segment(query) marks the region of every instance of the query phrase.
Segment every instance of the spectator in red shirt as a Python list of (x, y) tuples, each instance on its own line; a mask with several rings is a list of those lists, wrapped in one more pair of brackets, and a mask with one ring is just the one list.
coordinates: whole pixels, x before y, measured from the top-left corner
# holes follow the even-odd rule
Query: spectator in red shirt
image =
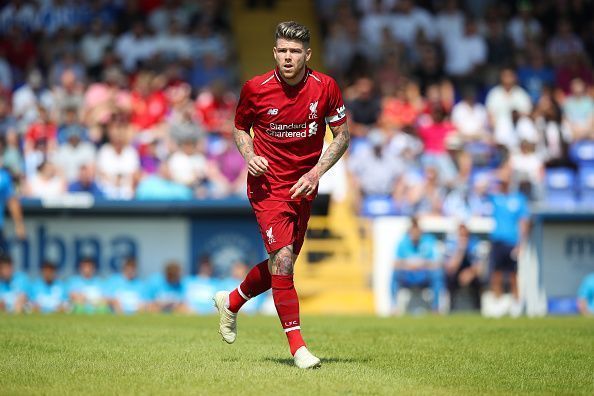
[(229, 92), (224, 81), (217, 80), (211, 84), (210, 88), (201, 93), (197, 98), (195, 106), (198, 119), (206, 131), (210, 133), (227, 133), (232, 131), (232, 122), (237, 101), (235, 95)]
[(42, 106), (38, 106), (39, 117), (38, 120), (32, 123), (27, 130), (25, 134), (25, 153), (32, 151), (38, 142), (42, 141), (46, 141), (48, 145), (48, 151), (53, 152), (56, 146), (57, 140), (57, 126), (51, 118), (48, 110)]
[(413, 126), (423, 107), (423, 100), (420, 94), (420, 86), (415, 82), (411, 81), (406, 84), (398, 88), (396, 96), (383, 98), (380, 118), (383, 125), (389, 126), (397, 129)]
[(134, 127), (140, 132), (159, 127), (164, 118), (168, 108), (167, 99), (164, 92), (164, 88), (166, 84), (164, 77), (160, 75), (155, 75), (144, 72), (139, 74), (135, 83), (131, 98), (132, 107), (131, 122)]
[(431, 109), (431, 114), (420, 117), (417, 132), (424, 145), (424, 149), (421, 158), (424, 168), (433, 167), (440, 170), (441, 180), (447, 184), (453, 182), (457, 173), (455, 166), (447, 150), (446, 143), (447, 138), (451, 133), (455, 132), (455, 127), (446, 117), (446, 113), (442, 106), (436, 106)]

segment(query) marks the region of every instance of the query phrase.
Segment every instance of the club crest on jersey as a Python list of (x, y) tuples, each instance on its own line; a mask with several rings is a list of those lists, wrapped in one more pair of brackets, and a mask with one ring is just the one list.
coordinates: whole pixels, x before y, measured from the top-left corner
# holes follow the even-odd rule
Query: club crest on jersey
[(276, 242), (275, 238), (272, 231), (272, 225), (270, 228), (266, 230), (266, 235), (268, 239), (268, 244), (271, 244)]
[(311, 120), (311, 119), (315, 119), (318, 117), (317, 112), (318, 101), (316, 101), (310, 103), (309, 108), (310, 113), (308, 118)]
[(270, 115), (277, 115), (279, 111), (278, 108), (272, 108), (268, 110), (267, 114)]

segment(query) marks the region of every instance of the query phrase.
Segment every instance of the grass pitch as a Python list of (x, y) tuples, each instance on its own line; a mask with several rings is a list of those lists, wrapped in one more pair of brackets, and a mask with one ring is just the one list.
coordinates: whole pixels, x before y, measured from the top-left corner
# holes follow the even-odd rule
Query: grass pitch
[(305, 336), (312, 351), (322, 358), (323, 365), (320, 370), (302, 371), (292, 366), (285, 339), (276, 317), (240, 317), (238, 340), (233, 346), (223, 343), (216, 332), (217, 317), (154, 316), (146, 315), (130, 317), (100, 316), (2, 316), (0, 320), (0, 394), (207, 394), (211, 395), (314, 394), (517, 394), (521, 393), (594, 394), (594, 320), (579, 318), (514, 319), (490, 320), (469, 316), (381, 319), (370, 317), (305, 317), (302, 321)]

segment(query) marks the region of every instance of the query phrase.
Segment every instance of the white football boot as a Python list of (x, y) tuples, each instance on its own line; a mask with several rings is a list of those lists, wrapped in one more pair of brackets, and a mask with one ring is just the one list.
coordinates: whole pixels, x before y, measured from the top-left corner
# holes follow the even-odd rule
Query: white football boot
[(294, 355), (294, 359), (295, 365), (299, 368), (303, 369), (307, 369), (320, 368), (321, 366), (321, 362), (319, 358), (310, 353), (308, 349), (304, 345), (298, 349)]
[(220, 316), (219, 327), (219, 333), (222, 337), (224, 341), (230, 344), (234, 343), (237, 335), (237, 328), (236, 326), (237, 314), (230, 311), (226, 306), (228, 300), (229, 292), (227, 291), (218, 291), (213, 298), (214, 304), (218, 311)]

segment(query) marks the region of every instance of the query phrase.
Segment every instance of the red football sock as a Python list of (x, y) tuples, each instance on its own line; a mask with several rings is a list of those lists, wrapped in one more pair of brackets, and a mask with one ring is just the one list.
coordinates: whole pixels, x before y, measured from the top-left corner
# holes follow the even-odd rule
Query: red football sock
[(229, 295), (229, 304), (228, 309), (232, 312), (237, 313), (244, 303), (250, 299), (266, 291), (271, 288), (271, 276), (268, 267), (268, 258), (252, 268), (246, 276), (244, 280), (239, 287), (232, 291)]
[(291, 353), (293, 356), (297, 350), (305, 344), (300, 332), (299, 303), (298, 296), (294, 286), (293, 275), (272, 275), (272, 292), (275, 305), (282, 326), (287, 336)]

